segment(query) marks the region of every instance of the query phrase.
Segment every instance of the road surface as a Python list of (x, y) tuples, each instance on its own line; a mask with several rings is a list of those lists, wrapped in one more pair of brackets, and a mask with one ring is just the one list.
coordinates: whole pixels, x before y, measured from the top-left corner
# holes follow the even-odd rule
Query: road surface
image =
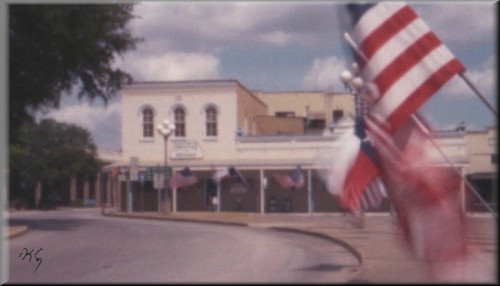
[(30, 229), (28, 233), (10, 240), (8, 244), (9, 254), (9, 282), (16, 283), (151, 283), (173, 283), (177, 282), (194, 283), (273, 283), (278, 282), (305, 283), (346, 283), (360, 265), (356, 258), (346, 249), (329, 241), (308, 235), (256, 228), (210, 224), (107, 217), (103, 217), (98, 210), (84, 210), (30, 211), (11, 214), (11, 225), (26, 224)]

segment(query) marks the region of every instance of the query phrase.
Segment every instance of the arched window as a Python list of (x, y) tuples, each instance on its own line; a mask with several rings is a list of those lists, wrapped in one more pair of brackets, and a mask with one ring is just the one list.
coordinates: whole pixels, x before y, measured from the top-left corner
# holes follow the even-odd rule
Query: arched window
[(143, 120), (143, 137), (146, 138), (152, 138), (154, 135), (154, 114), (152, 109), (150, 108), (144, 108), (142, 114)]
[(175, 131), (175, 137), (185, 137), (186, 135), (185, 113), (185, 110), (181, 107), (177, 107), (174, 111), (174, 123), (176, 128)]
[(216, 137), (218, 132), (217, 131), (217, 111), (215, 107), (209, 106), (211, 107), (207, 107), (205, 112), (206, 114), (206, 136), (209, 137)]

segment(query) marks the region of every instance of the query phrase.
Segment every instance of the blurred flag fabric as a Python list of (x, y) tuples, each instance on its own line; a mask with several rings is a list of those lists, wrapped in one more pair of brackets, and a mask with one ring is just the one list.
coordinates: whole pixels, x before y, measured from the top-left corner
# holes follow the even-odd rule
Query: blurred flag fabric
[(172, 177), (169, 181), (169, 184), (170, 188), (178, 188), (192, 185), (198, 182), (198, 178), (192, 173), (188, 167), (185, 167), (183, 170), (175, 172)]
[(274, 175), (273, 178), (279, 183), (281, 187), (286, 188), (290, 188), (295, 189), (302, 188), (304, 185), (304, 179), (300, 166), (297, 166), (294, 170), (285, 175)]
[[(367, 186), (377, 177), (381, 175), (380, 165), (379, 160), (371, 142), (367, 139), (363, 118), (356, 116), (354, 133), (356, 140), (359, 140), (359, 150), (353, 150), (357, 152), (355, 159), (352, 163), (347, 165), (348, 171), (344, 179), (337, 176), (339, 180), (343, 181), (343, 188), (339, 196), (340, 200), (341, 206), (352, 210), (358, 214), (362, 211), (371, 208), (377, 208), (381, 201), (381, 193), (378, 188), (370, 188), (367, 191)], [(334, 177), (338, 174), (332, 174)]]
[[(464, 70), (464, 66), (460, 63), (418, 16), (409, 5), (399, 2), (381, 2), (374, 4), (347, 4), (348, 9), (353, 19), (354, 29), (353, 39), (359, 44), (357, 51), (361, 76), (366, 84), (366, 88), (360, 92), (371, 99), (371, 109), (367, 116), (362, 116), (368, 139), (359, 138), (364, 142), (374, 142), (368, 150), (363, 150), (362, 144), (354, 164), (348, 165), (349, 171), (342, 191), (341, 200), (354, 211), (359, 210), (365, 187), (381, 174), (407, 241), (418, 258), (431, 262), (449, 261), (463, 256), (465, 252), (464, 227), (460, 211), (459, 196), (460, 178), (453, 173), (450, 168), (437, 168), (431, 151), (434, 147), (420, 125), (415, 121), (417, 109), (451, 78)], [(372, 151), (379, 157), (370, 157)]]
[(451, 260), (461, 257), (466, 254), (465, 231), (465, 225), (461, 207), (460, 192), (461, 178), (448, 167), (438, 166), (440, 162), (434, 155), (432, 144), (417, 124), (413, 121), (408, 121), (394, 134), (388, 133), (388, 126), (375, 117), (371, 117), (367, 122), (369, 132), (376, 146), (381, 159), (383, 168), (386, 173), (385, 180), (391, 193), (390, 198), (392, 202), (405, 237), (417, 258), (430, 262), (437, 262)]
[(234, 179), (244, 184), (244, 185), (248, 185), (245, 179), (239, 171), (234, 168), (236, 167), (230, 167), (226, 169), (220, 169), (215, 172), (212, 177), (212, 180), (218, 184), (223, 180), (230, 179)]

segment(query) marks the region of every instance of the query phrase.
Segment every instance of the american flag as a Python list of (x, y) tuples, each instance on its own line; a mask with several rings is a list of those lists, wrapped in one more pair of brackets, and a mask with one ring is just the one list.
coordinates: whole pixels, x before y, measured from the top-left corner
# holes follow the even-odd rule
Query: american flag
[[(357, 117), (355, 123), (355, 135), (360, 141), (360, 147), (352, 166), (347, 166), (349, 169), (344, 182), (342, 191), (340, 195), (340, 202), (342, 206), (357, 212), (361, 210), (361, 207), (360, 203), (363, 196), (367, 198), (378, 193), (376, 188), (370, 188), (370, 194), (365, 194), (365, 191), (370, 182), (377, 178), (381, 173), (377, 155), (371, 143), (367, 138), (364, 125), (364, 119), (360, 117)], [(364, 202), (375, 203), (373, 204), (364, 204), (363, 209), (367, 209), (370, 207), (377, 208), (379, 204), (378, 201), (365, 199)]]
[(397, 2), (382, 2), (375, 4), (349, 4), (348, 8), (354, 21), (354, 39), (359, 43), (359, 50), (363, 57), (363, 62), (360, 63), (361, 75), (365, 81), (370, 83), (374, 91), (372, 95), (376, 101), (373, 112), (381, 116), (388, 124), (391, 132), (396, 132), (417, 109), (453, 76), (465, 70), (463, 66), (420, 18), (408, 4)]
[(290, 188), (295, 189), (302, 188), (304, 185), (304, 179), (300, 166), (297, 166), (294, 170), (285, 175), (274, 175), (273, 178), (284, 188)]
[[(382, 3), (361, 5), (349, 4), (348, 8), (354, 20), (354, 39), (359, 43), (357, 53), (360, 60), (361, 76), (369, 87), (366, 91), (373, 101), (372, 108), (364, 120), (368, 137), (372, 142), (379, 159), (379, 169), (388, 188), (388, 194), (396, 212), (407, 241), (418, 258), (433, 262), (445, 261), (462, 257), (465, 246), (462, 223), (457, 196), (460, 179), (446, 168), (436, 168), (429, 156), (429, 139), (423, 129), (415, 121), (417, 109), (451, 78), (464, 70), (463, 66), (441, 42), (408, 4), (396, 2), (380, 2)], [(346, 188), (343, 194), (351, 207), (359, 207), (358, 200), (362, 200), (363, 192), (359, 190), (376, 178), (375, 168), (366, 169), (367, 155), (361, 151), (357, 157), (364, 157), (351, 166), (350, 174), (355, 173), (346, 179), (346, 186), (357, 184), (356, 188)], [(366, 176), (362, 184), (357, 183), (356, 178)]]
[(384, 199), (388, 197), (386, 188), (380, 176), (378, 176), (369, 182), (365, 190), (362, 194), (360, 198), (360, 206), (362, 210), (376, 209), (379, 208)]
[(198, 178), (192, 173), (188, 167), (185, 167), (183, 170), (175, 172), (169, 182), (170, 188), (178, 188), (192, 185), (198, 182)]
[(390, 197), (407, 240), (418, 258), (433, 262), (459, 257), (465, 253), (464, 227), (462, 220), (460, 206), (460, 177), (450, 169), (436, 166), (431, 153), (433, 146), (423, 130), (413, 121), (408, 121), (394, 134), (390, 134), (388, 126), (374, 116), (367, 120), (368, 130), (376, 145), (379, 152), (384, 170), (389, 175), (384, 178), (392, 192)]
[(244, 184), (244, 185), (248, 185), (245, 179), (241, 173), (234, 167), (230, 167), (226, 169), (220, 169), (215, 172), (212, 177), (212, 180), (218, 184), (223, 180), (228, 179), (234, 179)]

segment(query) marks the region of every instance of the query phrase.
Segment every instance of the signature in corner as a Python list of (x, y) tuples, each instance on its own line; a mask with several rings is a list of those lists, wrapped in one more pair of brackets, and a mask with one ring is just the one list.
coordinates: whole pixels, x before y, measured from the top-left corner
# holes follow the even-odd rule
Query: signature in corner
[(38, 249), (32, 256), (32, 254), (35, 249), (32, 249), (30, 252), (27, 248), (23, 248), (23, 249), (19, 255), (19, 257), (23, 257), (20, 259), (23, 260), (28, 256), (29, 256), (29, 261), (30, 263), (34, 255), (34, 257), (36, 262), (38, 262), (38, 263), (33, 273), (35, 273), (41, 264), (42, 262), (42, 258), (37, 256), (43, 249), (43, 248)]

